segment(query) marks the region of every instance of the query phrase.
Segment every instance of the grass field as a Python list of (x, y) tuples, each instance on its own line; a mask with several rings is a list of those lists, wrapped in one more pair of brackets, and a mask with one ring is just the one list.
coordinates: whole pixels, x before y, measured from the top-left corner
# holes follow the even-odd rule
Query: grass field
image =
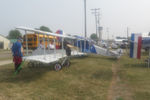
[(141, 55), (143, 55), (141, 60), (134, 59), (130, 59), (126, 56), (123, 56), (120, 60), (120, 62), (119, 62), (121, 66), (120, 67), (120, 74), (119, 72), (121, 79), (122, 77), (122, 83), (126, 83), (128, 87), (129, 89), (130, 87), (132, 98), (134, 100), (150, 100), (150, 69), (148, 69), (147, 65), (144, 60), (145, 60), (147, 56), (148, 58), (148, 53), (144, 53)]
[(22, 100), (24, 97), (24, 100), (106, 100), (110, 83), (112, 78), (112, 72), (111, 67), (115, 60), (99, 56), (88, 56), (90, 57), (80, 58), (75, 58), (71, 60), (71, 66), (68, 68), (64, 68), (60, 71), (59, 72), (55, 72), (51, 67), (47, 67), (34, 69), (29, 69), (26, 65), (19, 75), (15, 76), (13, 74), (13, 65), (0, 66), (0, 100)]
[(0, 100), (150, 100), (150, 69), (148, 69), (146, 64), (144, 61), (148, 54), (144, 53), (141, 60), (134, 59), (130, 59), (127, 55), (122, 56), (119, 60), (108, 58), (109, 57), (95, 56), (91, 55), (91, 56), (80, 58), (75, 58), (71, 59), (71, 66), (68, 68), (63, 68), (61, 71), (57, 72), (53, 70), (52, 66), (45, 66), (38, 68), (34, 68), (30, 69), (25, 65), (23, 69), (19, 75), (15, 76), (13, 74), (13, 65), (0, 66)]

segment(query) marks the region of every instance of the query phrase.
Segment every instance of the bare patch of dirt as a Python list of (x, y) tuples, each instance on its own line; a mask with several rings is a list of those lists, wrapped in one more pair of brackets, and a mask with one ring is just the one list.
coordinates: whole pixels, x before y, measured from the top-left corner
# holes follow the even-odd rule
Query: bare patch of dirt
[(12, 56), (11, 51), (0, 51), (0, 61), (10, 59), (12, 59)]
[(113, 64), (112, 65), (112, 70), (113, 74), (112, 79), (108, 93), (108, 95), (107, 100), (132, 100), (131, 93), (131, 92), (126, 83), (123, 83), (120, 78), (118, 73), (120, 70), (120, 65), (118, 60), (117, 63)]
[(13, 61), (11, 60), (3, 60), (5, 61), (0, 61), (0, 66), (13, 63)]

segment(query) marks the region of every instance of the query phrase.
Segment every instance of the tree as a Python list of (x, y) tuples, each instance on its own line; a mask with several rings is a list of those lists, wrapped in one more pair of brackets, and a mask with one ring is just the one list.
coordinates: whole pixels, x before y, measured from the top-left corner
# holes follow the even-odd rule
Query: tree
[(96, 41), (98, 40), (98, 38), (96, 34), (94, 33), (92, 34), (91, 34), (90, 38)]
[(41, 26), (39, 29), (43, 31), (52, 32), (49, 28), (45, 26)]
[(11, 30), (10, 29), (9, 34), (7, 37), (10, 39), (17, 39), (18, 37), (22, 37), (22, 33), (21, 35), (20, 31), (16, 30)]

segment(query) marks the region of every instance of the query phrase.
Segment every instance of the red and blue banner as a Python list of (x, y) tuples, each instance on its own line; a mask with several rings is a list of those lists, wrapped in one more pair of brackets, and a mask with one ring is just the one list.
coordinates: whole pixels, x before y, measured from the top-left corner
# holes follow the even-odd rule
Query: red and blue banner
[(130, 56), (131, 58), (135, 58), (140, 59), (141, 57), (141, 52), (142, 42), (142, 38), (141, 34), (131, 34), (131, 38), (130, 47)]

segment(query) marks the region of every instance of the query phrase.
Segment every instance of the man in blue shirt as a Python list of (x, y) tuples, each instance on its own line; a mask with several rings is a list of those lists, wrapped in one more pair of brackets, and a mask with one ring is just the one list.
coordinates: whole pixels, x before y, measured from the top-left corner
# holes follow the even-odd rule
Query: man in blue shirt
[(15, 72), (16, 71), (22, 62), (23, 52), (22, 43), (21, 45), (22, 39), (23, 38), (18, 38), (17, 42), (14, 43), (12, 47), (13, 59), (14, 64), (15, 68)]

